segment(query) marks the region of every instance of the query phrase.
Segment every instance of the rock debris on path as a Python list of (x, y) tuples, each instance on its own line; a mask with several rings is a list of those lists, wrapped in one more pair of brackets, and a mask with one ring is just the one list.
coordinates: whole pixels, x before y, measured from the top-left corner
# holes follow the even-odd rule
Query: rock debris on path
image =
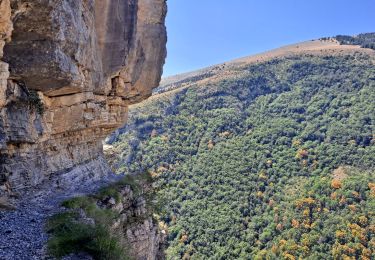
[(104, 179), (99, 181), (87, 183), (77, 187), (66, 189), (58, 189), (52, 185), (46, 184), (37, 190), (29, 191), (17, 204), (17, 209), (13, 211), (0, 211), (0, 260), (27, 260), (54, 259), (48, 256), (47, 251), (47, 244), (48, 236), (45, 231), (45, 225), (48, 218), (53, 215), (64, 210), (61, 206), (61, 202), (69, 198), (90, 194), (102, 187), (119, 180), (122, 176), (114, 175), (110, 175)]

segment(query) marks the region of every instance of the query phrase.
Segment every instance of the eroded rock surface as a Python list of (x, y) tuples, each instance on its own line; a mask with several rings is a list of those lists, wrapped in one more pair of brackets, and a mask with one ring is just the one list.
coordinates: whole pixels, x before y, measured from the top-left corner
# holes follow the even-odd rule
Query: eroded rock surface
[[(110, 170), (103, 155), (102, 140), (110, 133), (126, 122), (129, 105), (139, 102), (150, 96), (153, 88), (158, 86), (166, 56), (166, 29), (164, 23), (166, 13), (166, 0), (0, 0), (0, 221), (8, 225), (0, 225), (1, 259), (41, 259), (45, 252), (46, 235), (43, 230), (44, 221), (51, 214), (59, 211), (59, 201), (75, 195), (72, 192), (82, 190), (81, 187), (100, 187)], [(155, 243), (145, 244), (139, 246), (148, 252), (153, 252)], [(13, 202), (17, 206), (17, 211), (2, 211), (3, 209), (14, 209)], [(22, 225), (29, 228), (25, 234)], [(90, 189), (83, 188), (85, 194)], [(150, 241), (156, 241), (152, 236)], [(154, 229), (151, 223), (149, 228)]]
[[(102, 140), (111, 132), (126, 122), (128, 105), (142, 100), (148, 97), (159, 82), (166, 53), (165, 47), (166, 37), (164, 22), (166, 11), (166, 4), (164, 0), (34, 0), (0, 0), (0, 48), (5, 44), (3, 60), (0, 64), (0, 147), (1, 151), (0, 188), (2, 194), (9, 194), (38, 185), (55, 174), (64, 174), (65, 180), (69, 179), (69, 172), (82, 172), (80, 179), (93, 178), (99, 179), (108, 169), (101, 159), (102, 155)], [(96, 171), (87, 176), (85, 169), (94, 165)], [(69, 182), (61, 181), (68, 186)]]
[(150, 260), (159, 259), (163, 259), (160, 249), (165, 241), (165, 234), (157, 228), (155, 221), (152, 217), (152, 211), (150, 207), (151, 202), (146, 200), (147, 194), (151, 192), (151, 186), (144, 183), (141, 188), (141, 192), (135, 192), (133, 188), (129, 185), (121, 188), (120, 192), (121, 196), (119, 201), (112, 197), (109, 197), (102, 201), (97, 201), (97, 205), (100, 205), (101, 208), (109, 209), (119, 214), (117, 221), (113, 223), (111, 228), (113, 233), (120, 233), (122, 238), (121, 243), (125, 245), (129, 250), (130, 257), (137, 259), (146, 259)]

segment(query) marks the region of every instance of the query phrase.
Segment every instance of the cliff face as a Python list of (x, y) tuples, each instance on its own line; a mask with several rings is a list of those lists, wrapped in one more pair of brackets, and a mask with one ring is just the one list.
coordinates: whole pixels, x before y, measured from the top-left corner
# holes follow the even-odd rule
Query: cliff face
[(166, 33), (164, 22), (166, 11), (166, 4), (163, 0), (7, 0), (0, 0), (0, 106), (0, 196), (22, 191), (26, 188), (34, 187), (56, 175), (60, 186), (69, 185), (74, 181), (80, 181), (98, 179), (109, 171), (102, 154), (102, 140), (111, 132), (126, 122), (128, 105), (141, 101), (151, 95), (152, 89), (158, 85), (166, 53)]

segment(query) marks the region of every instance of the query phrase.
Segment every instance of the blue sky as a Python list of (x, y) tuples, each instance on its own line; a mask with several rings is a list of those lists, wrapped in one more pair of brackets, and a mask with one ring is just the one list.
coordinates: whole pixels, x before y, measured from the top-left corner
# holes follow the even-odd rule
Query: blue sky
[(167, 26), (168, 34), (168, 55), (163, 76), (172, 75), (197, 69), (275, 48), (285, 45), (302, 41), (340, 34), (346, 34), (350, 35), (365, 32), (375, 32), (375, 0), (167, 0), (168, 6)]

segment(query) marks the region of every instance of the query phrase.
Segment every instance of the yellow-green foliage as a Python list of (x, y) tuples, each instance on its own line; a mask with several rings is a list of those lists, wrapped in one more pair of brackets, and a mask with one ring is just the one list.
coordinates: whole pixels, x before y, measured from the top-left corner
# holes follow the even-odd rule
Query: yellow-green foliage
[[(155, 180), (159, 202), (163, 206), (160, 216), (164, 228), (168, 233), (169, 244), (166, 255), (172, 259), (190, 258), (197, 259), (254, 259), (269, 255), (275, 258), (330, 259), (349, 250), (348, 256), (353, 256), (352, 247), (361, 247), (350, 233), (361, 234), (362, 230), (347, 224), (358, 224), (360, 216), (371, 220), (370, 211), (375, 212), (373, 200), (367, 195), (371, 189), (364, 180), (374, 183), (373, 177), (375, 152), (375, 68), (369, 56), (359, 53), (348, 55), (343, 54), (338, 56), (322, 55), (299, 55), (241, 67), (236, 74), (219, 82), (208, 82), (206, 86), (193, 87), (179, 91), (166, 100), (155, 97), (141, 108), (131, 111), (128, 129), (113, 146), (118, 152), (118, 157), (114, 164), (120, 172), (150, 171)], [(332, 172), (345, 164), (362, 170), (353, 172), (353, 177), (332, 184)], [(364, 257), (371, 244), (372, 233), (366, 231), (368, 244), (364, 247)], [(338, 195), (340, 199), (330, 199), (333, 192)], [(340, 241), (351, 250), (339, 246)], [(302, 204), (296, 208), (296, 201)]]

